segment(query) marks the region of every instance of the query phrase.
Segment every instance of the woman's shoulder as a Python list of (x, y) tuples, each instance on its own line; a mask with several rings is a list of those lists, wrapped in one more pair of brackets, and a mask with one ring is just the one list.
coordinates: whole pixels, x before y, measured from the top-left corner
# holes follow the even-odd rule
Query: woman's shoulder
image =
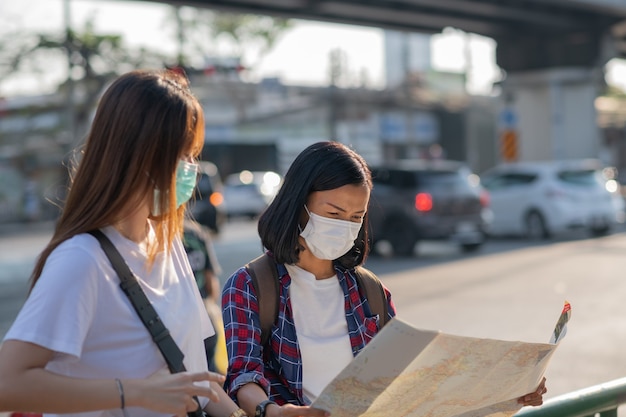
[[(37, 286), (50, 285), (53, 287), (68, 289), (70, 287), (83, 288), (94, 284), (95, 280), (85, 278), (101, 275), (102, 265), (104, 255), (98, 256), (99, 244), (96, 239), (89, 235), (85, 234), (78, 234), (60, 243), (50, 254), (46, 260), (44, 267), (38, 281)], [(50, 291), (49, 287), (46, 291)]]
[[(102, 270), (104, 266), (110, 266), (109, 259), (97, 238), (89, 233), (87, 232), (77, 234), (63, 241), (51, 252), (46, 264), (52, 263), (61, 264), (71, 264), (72, 270), (94, 271), (98, 270)], [(102, 231), (109, 238), (119, 253), (128, 262), (127, 257), (140, 252), (139, 249), (133, 250), (135, 247), (127, 247), (124, 242), (120, 242), (115, 235), (110, 234), (106, 228)]]
[(233, 272), (224, 284), (224, 288), (231, 287), (240, 287), (248, 284), (252, 279), (246, 265), (243, 265)]
[(365, 276), (369, 278), (379, 279), (377, 275), (374, 272), (362, 265), (358, 265), (353, 267), (348, 268), (340, 265), (335, 265), (335, 269), (346, 275), (354, 278), (361, 277)]
[(98, 253), (101, 249), (99, 243), (96, 238), (87, 233), (80, 233), (69, 238), (60, 243), (51, 253), (51, 256), (56, 256), (71, 257), (75, 256), (79, 259), (92, 259), (96, 258)]
[(98, 242), (93, 236), (83, 233), (71, 237), (62, 242), (55, 248), (51, 252), (47, 259), (44, 267), (44, 271), (49, 270), (64, 271), (62, 270), (72, 271), (78, 274), (97, 271), (105, 260), (105, 256)]
[(365, 276), (369, 278), (380, 280), (377, 274), (371, 270), (365, 267), (365, 266), (360, 265), (351, 269), (352, 273), (354, 274), (358, 274), (361, 276)]
[(375, 291), (377, 292), (381, 289), (387, 298), (391, 298), (391, 292), (377, 274), (363, 266), (358, 266), (348, 269), (343, 269), (346, 279), (351, 279), (356, 287), (361, 288), (365, 291), (366, 295)]

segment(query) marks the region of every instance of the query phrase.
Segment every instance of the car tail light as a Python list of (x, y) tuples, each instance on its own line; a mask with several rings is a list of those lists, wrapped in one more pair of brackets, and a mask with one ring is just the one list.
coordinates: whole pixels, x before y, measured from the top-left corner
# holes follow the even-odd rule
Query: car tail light
[(489, 207), (490, 203), (490, 196), (488, 191), (483, 189), (480, 193), (480, 203), (483, 208), (485, 208)]
[(222, 204), (224, 200), (224, 198), (222, 194), (218, 192), (215, 192), (210, 195), (209, 200), (213, 206), (218, 206)]
[(418, 193), (415, 198), (415, 206), (416, 210), (422, 212), (426, 212), (431, 210), (433, 206), (432, 197), (429, 193)]

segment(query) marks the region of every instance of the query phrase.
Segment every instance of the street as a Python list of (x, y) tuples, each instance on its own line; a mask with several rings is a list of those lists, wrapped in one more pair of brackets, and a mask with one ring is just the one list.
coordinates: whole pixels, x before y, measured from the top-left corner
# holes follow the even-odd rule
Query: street
[[(421, 244), (417, 258), (391, 259), (371, 256), (366, 265), (380, 277), (393, 293), (399, 317), (421, 328), (466, 336), (547, 343), (565, 300), (572, 304), (572, 315), (567, 334), (551, 361), (546, 374), (548, 390), (547, 398), (623, 377), (626, 363), (623, 347), (626, 340), (626, 313), (622, 307), (622, 300), (626, 292), (626, 281), (623, 276), (626, 265), (626, 233), (620, 231), (607, 237), (592, 239), (579, 236), (542, 243), (530, 244), (522, 240), (491, 240), (477, 253), (467, 255), (444, 243)], [(50, 229), (20, 234), (0, 235), (0, 336), (4, 335), (26, 296), (27, 278), (37, 253), (43, 248), (50, 236)], [(262, 252), (254, 223), (241, 221), (228, 224), (222, 236), (215, 240), (215, 248), (223, 270), (220, 278), (222, 282), (236, 269)]]

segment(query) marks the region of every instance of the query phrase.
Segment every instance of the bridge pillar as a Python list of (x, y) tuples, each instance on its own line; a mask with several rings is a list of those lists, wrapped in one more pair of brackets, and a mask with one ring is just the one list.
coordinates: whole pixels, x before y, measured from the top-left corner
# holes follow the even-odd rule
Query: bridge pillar
[(586, 158), (596, 158), (601, 156), (600, 132), (597, 123), (594, 102), (603, 85), (603, 71), (599, 68), (594, 69), (582, 67), (567, 67), (509, 73), (502, 85), (503, 109), (514, 114), (516, 122), (514, 127), (517, 138), (517, 159), (521, 161)]

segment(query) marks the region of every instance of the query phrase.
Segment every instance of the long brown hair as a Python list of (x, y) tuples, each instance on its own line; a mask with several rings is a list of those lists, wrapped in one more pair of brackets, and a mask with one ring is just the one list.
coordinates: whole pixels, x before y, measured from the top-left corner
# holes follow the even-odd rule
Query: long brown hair
[(39, 256), (31, 276), (31, 289), (36, 283), (51, 252), (61, 243), (77, 234), (114, 224), (129, 214), (129, 208), (140, 206), (155, 189), (160, 190), (159, 199), (153, 203), (152, 211), (165, 214), (153, 218), (157, 237), (156, 242), (148, 247), (149, 263), (152, 263), (156, 254), (170, 247), (176, 235), (181, 233), (185, 206), (176, 209), (175, 184), (175, 173), (179, 159), (184, 156), (198, 157), (204, 142), (204, 119), (201, 106), (192, 93), (185, 77), (173, 71), (138, 70), (123, 75), (114, 81), (101, 98), (79, 162), (71, 171), (70, 189), (52, 239)]

